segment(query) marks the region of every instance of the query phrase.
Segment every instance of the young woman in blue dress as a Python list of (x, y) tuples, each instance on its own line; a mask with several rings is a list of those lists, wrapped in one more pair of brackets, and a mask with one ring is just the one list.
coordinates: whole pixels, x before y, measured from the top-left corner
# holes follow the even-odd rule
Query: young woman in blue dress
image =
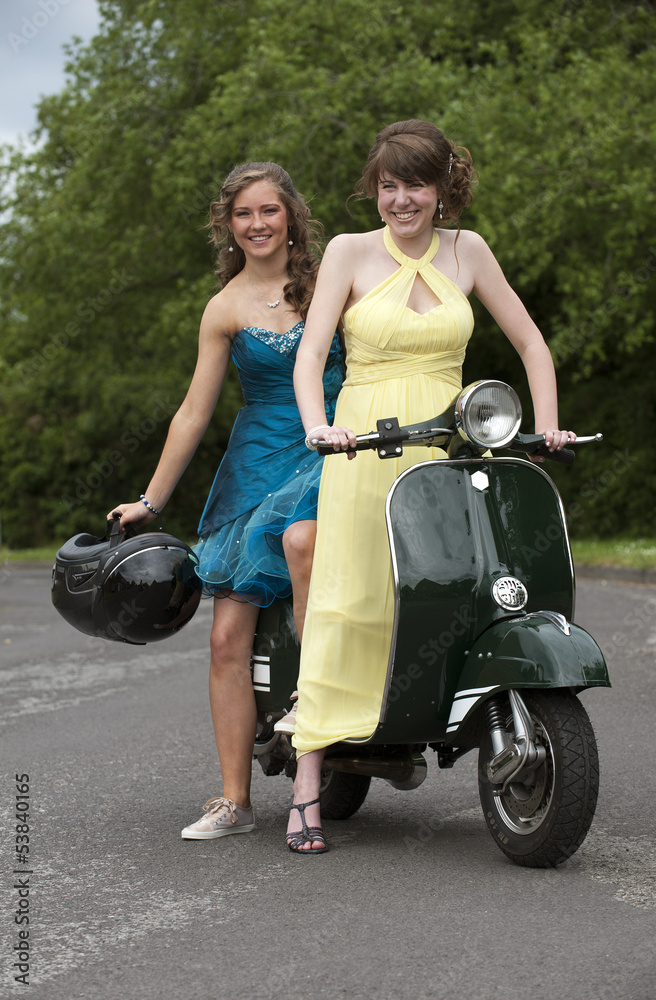
[[(231, 357), (236, 365), (246, 405), (240, 410), (201, 518), (198, 573), (215, 602), (210, 642), (210, 706), (223, 783), (222, 794), (206, 802), (202, 818), (181, 830), (184, 839), (210, 839), (254, 829), (250, 790), (256, 711), (250, 671), (250, 656), (260, 607), (293, 592), (295, 625), (301, 638), (316, 529), (316, 509), (321, 459), (308, 452), (293, 389), (293, 367), (318, 268), (317, 227), (286, 171), (274, 163), (248, 163), (232, 170), (210, 210), (211, 237), (219, 249), (217, 274), (222, 287), (208, 302), (201, 320), (197, 363), (187, 395), (173, 418), (158, 466), (141, 499), (111, 509), (121, 514), (121, 525), (145, 525), (162, 511), (199, 444), (218, 401)], [(323, 383), (329, 410), (333, 410), (343, 375), (340, 342), (336, 336), (330, 346)]]

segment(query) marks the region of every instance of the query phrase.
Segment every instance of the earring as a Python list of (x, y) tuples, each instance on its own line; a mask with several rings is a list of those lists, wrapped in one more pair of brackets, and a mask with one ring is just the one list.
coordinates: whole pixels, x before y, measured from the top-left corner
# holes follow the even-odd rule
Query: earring
[(234, 248), (232, 245), (233, 234), (230, 231), (229, 236), (229, 244), (231, 244), (227, 248), (229, 252), (234, 252)]
[(439, 199), (438, 204), (439, 215), (439, 219), (442, 220), (443, 218), (443, 209), (444, 207), (442, 199)]
[[(290, 238), (288, 240), (288, 244), (289, 246), (293, 246), (294, 245), (294, 241)], [(291, 236), (291, 228), (288, 228), (288, 236)]]

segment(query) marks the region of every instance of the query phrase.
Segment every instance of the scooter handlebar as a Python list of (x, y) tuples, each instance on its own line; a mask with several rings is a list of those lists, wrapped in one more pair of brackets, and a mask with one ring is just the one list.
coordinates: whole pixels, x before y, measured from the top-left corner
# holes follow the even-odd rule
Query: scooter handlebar
[(325, 445), (322, 441), (316, 441), (318, 453), (324, 456), (366, 450), (376, 450), (381, 459), (394, 457), (402, 454), (404, 446), (422, 445), (428, 447), (434, 444), (444, 445), (455, 433), (454, 429), (443, 425), (438, 417), (431, 420), (412, 425), (400, 426), (397, 418), (386, 418), (377, 421), (377, 430), (356, 436), (356, 446), (344, 452), (340, 451), (335, 452), (332, 446)]
[(350, 452), (374, 449), (377, 447), (378, 435), (360, 435), (356, 437), (356, 444), (355, 448), (350, 448), (345, 451), (341, 450), (335, 451), (332, 446), (326, 445), (320, 441), (316, 444), (319, 455), (324, 456), (336, 454), (344, 454)]
[[(575, 451), (570, 448), (564, 448), (559, 451), (551, 451), (546, 447), (543, 435), (528, 435), (519, 433), (509, 446), (511, 450), (524, 452), (532, 457), (536, 456), (543, 457), (549, 460), (569, 465), (575, 461), (576, 455)], [(589, 436), (577, 437), (574, 444), (584, 444), (602, 441), (604, 436), (600, 433)]]
[[(439, 418), (419, 424), (400, 427), (396, 418), (388, 418), (377, 422), (379, 430), (356, 436), (356, 446), (347, 451), (376, 450), (380, 458), (391, 458), (401, 454), (405, 445), (423, 445), (429, 447), (433, 445), (444, 447), (449, 439), (457, 433), (453, 427), (445, 427)], [(506, 446), (509, 450), (522, 452), (532, 457), (540, 457), (563, 464), (573, 464), (577, 454), (570, 447), (551, 452), (546, 446), (544, 436), (518, 433), (514, 439)], [(323, 456), (345, 453), (341, 451), (335, 452), (333, 448), (320, 440), (316, 440), (318, 453)], [(584, 444), (603, 440), (603, 435), (599, 433), (591, 436), (577, 438), (573, 443)]]

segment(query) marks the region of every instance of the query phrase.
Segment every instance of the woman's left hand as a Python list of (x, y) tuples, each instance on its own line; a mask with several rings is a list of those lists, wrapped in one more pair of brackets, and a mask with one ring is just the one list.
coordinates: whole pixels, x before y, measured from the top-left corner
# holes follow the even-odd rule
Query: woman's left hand
[(559, 451), (576, 440), (576, 434), (571, 431), (555, 429), (557, 430), (543, 430), (536, 432), (543, 434), (545, 438), (545, 444), (549, 451)]
[[(536, 433), (543, 434), (545, 439), (545, 445), (550, 452), (559, 451), (576, 440), (576, 435), (573, 431), (557, 430), (544, 430), (536, 431)], [(545, 457), (538, 455), (529, 456), (531, 461), (538, 462), (545, 462)]]

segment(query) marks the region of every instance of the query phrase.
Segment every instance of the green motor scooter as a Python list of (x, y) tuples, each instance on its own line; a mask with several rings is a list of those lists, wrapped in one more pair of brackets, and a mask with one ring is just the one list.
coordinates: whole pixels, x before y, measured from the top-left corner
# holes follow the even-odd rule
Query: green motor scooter
[[(573, 566), (562, 502), (554, 484), (540, 465), (507, 452), (571, 462), (572, 450), (548, 453), (542, 436), (520, 434), (521, 406), (512, 387), (486, 379), (466, 387), (439, 417), (401, 428), (395, 418), (378, 420), (377, 430), (357, 437), (357, 450), (376, 449), (381, 460), (401, 454), (405, 447), (438, 446), (446, 450), (447, 459), (417, 464), (400, 475), (390, 489), (385, 508), (395, 592), (393, 635), (378, 726), (368, 740), (338, 743), (326, 752), (321, 793), (322, 815), (338, 820), (354, 814), (366, 797), (372, 776), (405, 790), (417, 787), (426, 778), (426, 750), (435, 751), (440, 768), (451, 767), (463, 755), (478, 748), (480, 800), (487, 825), (499, 848), (516, 863), (533, 867), (557, 866), (571, 856), (583, 842), (593, 819), (598, 791), (598, 756), (593, 728), (576, 694), (586, 688), (611, 685), (603, 654), (592, 637), (573, 621), (575, 593)], [(299, 653), (290, 602), (279, 602), (261, 612), (252, 657), (253, 679), (259, 718), (254, 754), (266, 774), (295, 773), (294, 751), (289, 737), (273, 729), (286, 710), (297, 682)], [(577, 439), (576, 445), (602, 440), (597, 436)]]

